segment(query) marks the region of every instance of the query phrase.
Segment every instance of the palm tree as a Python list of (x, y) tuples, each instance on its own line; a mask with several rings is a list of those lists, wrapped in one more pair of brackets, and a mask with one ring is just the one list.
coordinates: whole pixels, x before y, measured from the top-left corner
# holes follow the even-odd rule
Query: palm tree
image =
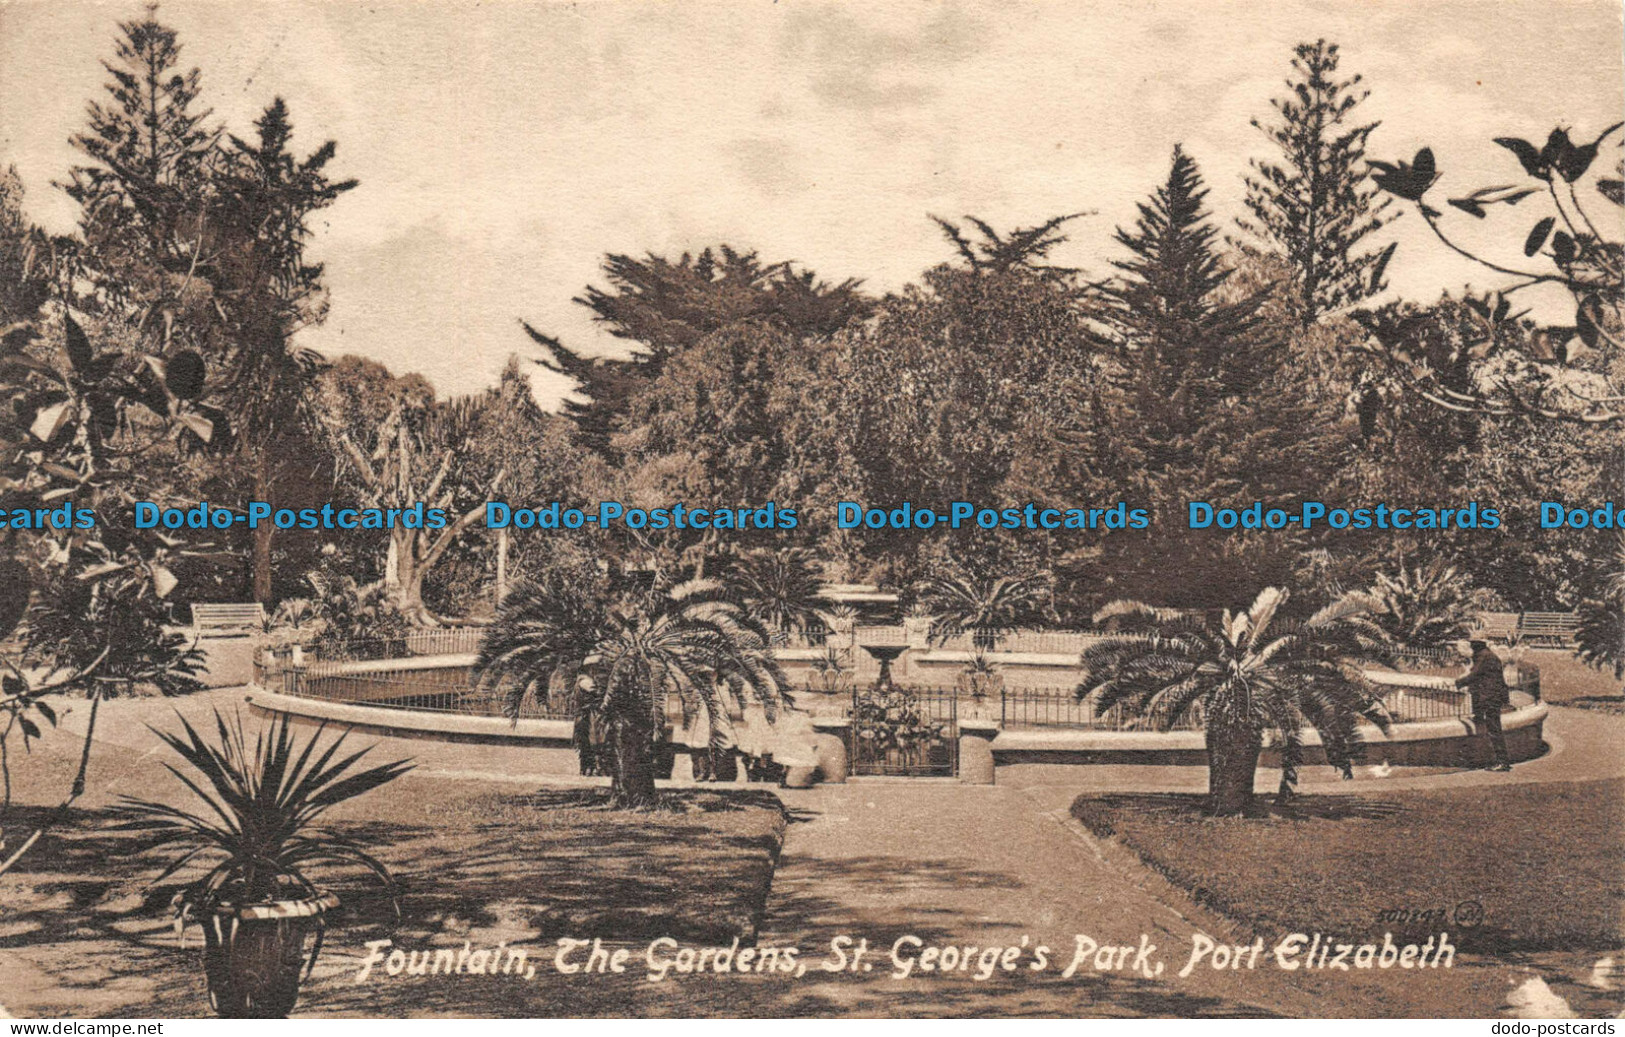
[(1295, 787), (1305, 728), (1317, 730), (1329, 761), (1348, 770), (1361, 743), (1358, 722), (1363, 715), (1388, 731), (1388, 718), (1360, 676), (1362, 662), (1386, 658), (1386, 640), (1367, 616), (1371, 603), (1361, 595), (1347, 596), (1273, 636), (1269, 631), (1289, 592), (1267, 587), (1249, 609), (1233, 614), (1227, 609), (1217, 627), (1206, 617), (1129, 601), (1112, 602), (1094, 616), (1096, 624), (1119, 619), (1119, 631), (1106, 636), (1083, 653), (1084, 678), (1077, 689), (1078, 698), (1093, 697), (1097, 716), (1120, 703), (1166, 730), (1200, 704), (1205, 723), (1209, 770), (1208, 812), (1219, 817), (1254, 812), (1253, 787), (1265, 732), (1274, 732), (1282, 750), (1282, 797)]
[(1437, 557), (1422, 566), (1411, 567), (1402, 559), (1395, 574), (1377, 573), (1373, 584), (1366, 593), (1372, 602), (1371, 618), (1398, 645), (1409, 648), (1433, 648), (1466, 638), (1476, 624), (1480, 613), (1494, 607), (1496, 603), (1493, 593), (1483, 588), (1475, 588), (1470, 577)]
[(822, 630), (825, 626), (819, 612), (829, 604), (822, 596), (823, 583), (814, 553), (804, 548), (786, 548), (776, 551), (753, 552), (733, 559), (726, 566), (722, 579), (750, 616), (777, 634)]
[(1052, 575), (1045, 569), (1016, 576), (981, 576), (962, 566), (955, 566), (945, 571), (926, 576), (915, 585), (915, 597), (920, 606), (934, 616), (928, 636), (933, 643), (941, 644), (968, 631), (972, 634), (975, 647), (980, 651), (991, 649), (999, 639), (1024, 624), (1041, 620), (1046, 615), (1053, 582)]
[(608, 721), (611, 742), (612, 800), (623, 807), (646, 807), (655, 803), (654, 746), (660, 737), (668, 693), (677, 692), (689, 720), (705, 710), (715, 740), (728, 730), (726, 693), (742, 699), (747, 692), (760, 700), (770, 722), (788, 699), (788, 681), (772, 657), (766, 629), (726, 596), (718, 583), (698, 579), (650, 591), (616, 586), (607, 578), (580, 573), (552, 573), (540, 583), (521, 584), (509, 595), (481, 643), (474, 674), (481, 688), (504, 694), (506, 714), (514, 718), (525, 698), (563, 692)]

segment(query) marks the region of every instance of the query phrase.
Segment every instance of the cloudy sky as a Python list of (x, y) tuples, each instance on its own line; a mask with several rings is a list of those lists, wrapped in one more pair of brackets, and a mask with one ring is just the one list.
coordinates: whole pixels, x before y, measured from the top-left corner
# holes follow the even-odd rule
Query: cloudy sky
[[(731, 1), (534, 3), (164, 0), (159, 17), (177, 28), (215, 114), (238, 133), (275, 94), (287, 98), (303, 148), (337, 140), (335, 172), (363, 182), (329, 211), (318, 247), (332, 285), (332, 316), (307, 342), (331, 354), (355, 352), (428, 375), (443, 392), (469, 391), (493, 380), (508, 355), (528, 348), (517, 322), (523, 317), (590, 351), (618, 349), (573, 303), (605, 252), (678, 253), (722, 241), (809, 265), (829, 280), (862, 277), (873, 290), (894, 289), (949, 254), (927, 215), (977, 214), (1004, 228), (1084, 209), (1062, 260), (1101, 272), (1113, 254), (1108, 234), (1165, 172), (1170, 148), (1178, 141), (1201, 162), (1219, 215), (1238, 212), (1247, 160), (1268, 148), (1250, 122), (1280, 90), (1292, 44), (1322, 36), (1342, 43), (1345, 69), (1365, 74), (1379, 157), (1407, 156), (1426, 143), (1437, 152), (1444, 192), (1508, 181), (1518, 166), (1490, 137), (1510, 134), (1540, 140), (1557, 123), (1588, 139), (1622, 115), (1621, 8), (1617, 0), (1246, 0), (1146, 0), (1049, 3)], [(0, 162), (18, 167), (33, 218), (54, 230), (72, 229), (75, 207), (51, 185), (76, 158), (67, 141), (101, 87), (118, 20), (140, 14), (138, 3), (0, 0)], [(1414, 216), (1394, 226), (1401, 245), (1389, 276), (1405, 294), (1423, 296), (1485, 277), (1430, 243)], [(1528, 209), (1482, 241), (1517, 251)], [(552, 401), (565, 388), (539, 372), (537, 396)]]

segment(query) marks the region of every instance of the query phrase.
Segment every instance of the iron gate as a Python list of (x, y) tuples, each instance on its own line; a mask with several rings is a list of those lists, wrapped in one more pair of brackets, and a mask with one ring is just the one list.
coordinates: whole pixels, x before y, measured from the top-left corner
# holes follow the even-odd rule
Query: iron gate
[(899, 687), (888, 683), (854, 690), (852, 715), (850, 757), (852, 774), (870, 775), (955, 777), (958, 771), (957, 696), (954, 689), (923, 689)]

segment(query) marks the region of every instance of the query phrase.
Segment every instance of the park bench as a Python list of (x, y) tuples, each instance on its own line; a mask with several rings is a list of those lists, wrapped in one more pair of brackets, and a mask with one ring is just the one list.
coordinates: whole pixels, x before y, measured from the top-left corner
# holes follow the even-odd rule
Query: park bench
[(1480, 614), (1472, 632), (1474, 637), (1485, 640), (1491, 640), (1509, 643), (1518, 637), (1520, 622), (1520, 615), (1516, 613), (1485, 612)]
[(227, 603), (193, 604), (191, 608), (194, 629), (200, 636), (212, 634), (232, 634), (264, 631), (265, 615), (262, 604), (257, 603)]
[(1578, 630), (1578, 616), (1574, 613), (1538, 613), (1526, 612), (1521, 615), (1518, 633), (1520, 640), (1533, 646), (1567, 647), (1573, 643)]

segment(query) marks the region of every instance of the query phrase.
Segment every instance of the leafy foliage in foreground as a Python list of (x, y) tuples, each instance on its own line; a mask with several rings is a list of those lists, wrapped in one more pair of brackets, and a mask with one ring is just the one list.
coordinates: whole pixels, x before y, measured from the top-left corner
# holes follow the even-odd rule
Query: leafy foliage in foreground
[(232, 724), (215, 711), (215, 742), (208, 741), (182, 717), (180, 734), (153, 730), (190, 770), (165, 765), (203, 804), (192, 809), (126, 796), (114, 810), (124, 819), (119, 828), (149, 834), (146, 850), (168, 849), (173, 854), (154, 881), (158, 883), (190, 865), (211, 862), (204, 873), (185, 887), (175, 900), (179, 920), (204, 916), (223, 903), (260, 904), (290, 892), (315, 895), (317, 866), (356, 864), (390, 885), (388, 869), (355, 841), (317, 823), (330, 808), (382, 786), (413, 768), (404, 760), (358, 770), (370, 747), (341, 756), (344, 734), (322, 746), (323, 728), (301, 742), (284, 715), (248, 738), (239, 715)]

